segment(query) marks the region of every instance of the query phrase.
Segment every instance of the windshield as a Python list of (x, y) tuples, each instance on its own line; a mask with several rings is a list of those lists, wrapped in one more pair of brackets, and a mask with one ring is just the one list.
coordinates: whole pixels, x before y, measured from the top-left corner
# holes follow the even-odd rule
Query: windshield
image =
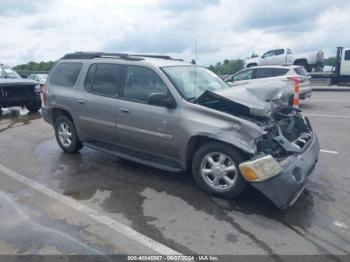
[(5, 66), (0, 66), (0, 78), (21, 78), (18, 73), (13, 70), (12, 68)]
[(38, 74), (39, 80), (45, 82), (47, 80), (47, 76), (49, 75), (46, 74)]
[(229, 88), (229, 86), (223, 81), (214, 73), (206, 68), (193, 66), (170, 66), (168, 67), (164, 67), (162, 68), (181, 94), (186, 100), (192, 100), (200, 96), (204, 92), (208, 90), (211, 91), (217, 91)]

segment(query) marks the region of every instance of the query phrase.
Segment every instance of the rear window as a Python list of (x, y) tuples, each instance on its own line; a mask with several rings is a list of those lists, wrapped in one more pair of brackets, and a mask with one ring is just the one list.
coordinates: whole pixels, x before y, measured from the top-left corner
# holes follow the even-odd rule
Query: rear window
[(299, 75), (304, 76), (308, 76), (308, 73), (304, 67), (297, 67), (299, 68), (295, 68), (294, 71)]
[(276, 68), (274, 69), (275, 73), (275, 76), (282, 76), (286, 74), (289, 70), (288, 69)]
[(65, 62), (57, 65), (51, 75), (50, 79), (50, 83), (57, 85), (63, 86), (72, 87), (74, 86), (78, 77), (82, 67), (82, 63), (72, 62)]
[(273, 77), (274, 75), (274, 68), (260, 68), (258, 69), (254, 69), (256, 70), (255, 74), (255, 78), (264, 78)]

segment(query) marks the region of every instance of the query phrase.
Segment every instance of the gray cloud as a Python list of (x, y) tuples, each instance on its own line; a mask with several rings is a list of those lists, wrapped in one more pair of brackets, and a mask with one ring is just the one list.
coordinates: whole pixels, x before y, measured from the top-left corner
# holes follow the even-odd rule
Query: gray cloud
[(125, 51), (145, 53), (181, 53), (189, 46), (190, 42), (187, 37), (181, 37), (177, 34), (164, 32), (163, 34), (153, 34), (137, 33), (126, 34), (123, 40), (117, 39), (110, 40), (103, 46), (103, 50), (114, 52), (119, 51)]
[(331, 1), (327, 0), (312, 1), (296, 0), (292, 2), (288, 1), (266, 0), (268, 1), (253, 1), (249, 0), (244, 7), (245, 16), (242, 21), (242, 25), (241, 29), (267, 29), (271, 32), (295, 32), (297, 31), (302, 32), (310, 30), (315, 27), (316, 20), (326, 11), (336, 7), (342, 8), (350, 3), (346, 0)]
[(0, 16), (8, 16), (26, 14), (36, 13), (38, 12), (47, 5), (50, 0), (47, 1), (43, 0), (27, 1), (29, 0), (1, 0), (0, 5)]
[(159, 7), (166, 10), (173, 11), (191, 11), (197, 9), (203, 8), (212, 5), (219, 5), (220, 1), (221, 0), (197, 0), (193, 1), (185, 0), (163, 0), (159, 2)]

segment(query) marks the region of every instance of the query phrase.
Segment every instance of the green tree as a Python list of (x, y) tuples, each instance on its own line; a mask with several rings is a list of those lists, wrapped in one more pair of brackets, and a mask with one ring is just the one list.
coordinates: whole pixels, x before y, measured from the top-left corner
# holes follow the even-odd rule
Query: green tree
[(209, 68), (209, 69), (217, 74), (222, 75), (228, 75), (233, 74), (243, 68), (243, 60), (241, 59), (232, 60), (226, 59), (222, 62), (218, 62), (214, 65), (210, 65)]
[(254, 53), (252, 53), (250, 57), (250, 58), (254, 58), (259, 57), (259, 55)]
[(332, 66), (334, 66), (336, 62), (336, 57), (328, 57), (330, 58), (326, 58), (324, 61), (325, 65)]
[(50, 71), (54, 63), (55, 62), (51, 61), (46, 62), (42, 61), (38, 63), (33, 61), (28, 62), (30, 63), (18, 65), (13, 68), (16, 70), (20, 70), (37, 71)]

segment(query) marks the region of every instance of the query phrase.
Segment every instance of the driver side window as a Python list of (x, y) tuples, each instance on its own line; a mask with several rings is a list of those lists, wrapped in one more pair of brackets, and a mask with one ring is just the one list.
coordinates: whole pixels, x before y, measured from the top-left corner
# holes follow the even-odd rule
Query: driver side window
[(233, 81), (249, 80), (252, 79), (253, 71), (251, 68), (250, 70), (246, 70), (238, 74), (233, 77)]
[(164, 83), (156, 73), (152, 70), (144, 67), (136, 66), (128, 66), (126, 70), (126, 75), (123, 93), (123, 97), (127, 99), (140, 102), (147, 103), (149, 98), (150, 94), (155, 93), (159, 93), (168, 94), (168, 89)]
[(266, 58), (271, 57), (275, 55), (275, 50), (271, 50), (273, 51), (269, 51), (265, 53), (262, 57), (262, 58)]

